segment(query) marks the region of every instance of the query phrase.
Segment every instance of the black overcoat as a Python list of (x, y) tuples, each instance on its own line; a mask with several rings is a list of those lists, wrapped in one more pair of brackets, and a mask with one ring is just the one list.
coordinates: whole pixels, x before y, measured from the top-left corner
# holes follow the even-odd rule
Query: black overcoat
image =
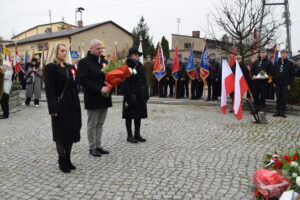
[[(81, 118), (81, 112), (80, 103), (75, 81), (71, 71), (72, 67), (74, 69), (72, 65), (65, 64), (65, 67), (61, 67), (59, 64), (53, 63), (47, 64), (44, 69), (45, 85), (45, 90), (47, 99), (49, 114), (53, 114), (57, 113), (59, 116), (51, 116), (52, 124), (53, 140), (58, 143), (64, 144), (68, 143), (72, 143), (80, 141), (80, 130), (82, 125)], [(62, 99), (58, 103), (58, 97), (61, 96), (64, 87), (67, 80), (67, 72), (68, 70), (69, 77), (66, 89)]]
[(138, 74), (134, 75), (133, 75), (126, 79), (123, 83), (124, 89), (123, 110), (123, 118), (126, 119), (137, 119), (146, 118), (148, 117), (147, 112), (147, 102), (149, 98), (147, 89), (146, 84), (146, 80), (143, 71), (143, 67), (141, 63), (131, 58), (128, 58), (126, 62), (127, 65), (131, 68), (136, 70)]

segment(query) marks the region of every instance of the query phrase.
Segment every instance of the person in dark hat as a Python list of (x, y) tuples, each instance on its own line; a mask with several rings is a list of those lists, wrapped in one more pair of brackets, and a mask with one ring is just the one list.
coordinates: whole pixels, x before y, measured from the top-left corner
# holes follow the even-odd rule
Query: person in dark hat
[[(257, 111), (260, 110), (260, 107), (265, 107), (266, 105), (265, 101), (267, 92), (268, 76), (270, 76), (272, 71), (273, 66), (272, 62), (268, 59), (266, 49), (262, 48), (260, 52), (260, 56), (258, 60), (255, 61), (251, 68), (250, 75), (251, 73), (253, 78), (252, 85), (253, 95), (254, 99), (254, 103), (256, 107)], [(263, 74), (267, 74), (264, 77)]]
[(276, 101), (276, 113), (272, 116), (277, 117), (282, 116), (280, 117), (286, 118), (285, 114), (287, 101), (288, 91), (291, 87), (291, 85), (294, 79), (295, 73), (293, 62), (288, 59), (287, 56), (287, 51), (282, 49), (281, 54), (281, 58), (276, 62), (273, 73), (273, 77), (277, 100)]
[(26, 101), (22, 104), (29, 106), (32, 98), (34, 97), (34, 105), (37, 107), (39, 107), (39, 99), (41, 99), (41, 85), (42, 69), (41, 69), (37, 59), (32, 57), (31, 62), (26, 73), (25, 74), (26, 81), (27, 83), (26, 92), (25, 97), (26, 95)]
[[(149, 98), (148, 93), (146, 81), (143, 71), (143, 67), (141, 62), (139, 62), (139, 57), (143, 54), (136, 48), (130, 48), (129, 53), (126, 63), (133, 71), (137, 71), (135, 75), (134, 73), (123, 82), (124, 86), (123, 110), (122, 117), (125, 121), (127, 133), (127, 141), (131, 143), (146, 142), (146, 140), (141, 135), (140, 129), (141, 125), (141, 119), (147, 118), (147, 102)], [(133, 119), (135, 128), (134, 133), (134, 137), (132, 131), (132, 123)]]

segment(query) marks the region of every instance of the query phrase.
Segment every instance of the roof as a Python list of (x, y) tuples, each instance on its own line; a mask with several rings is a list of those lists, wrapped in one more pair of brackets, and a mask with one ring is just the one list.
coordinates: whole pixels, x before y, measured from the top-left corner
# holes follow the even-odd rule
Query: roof
[[(73, 29), (68, 30), (64, 30), (56, 32), (45, 33), (36, 35), (17, 41), (16, 40), (17, 44), (23, 44), (33, 42), (46, 40), (59, 38), (71, 36), (94, 28), (97, 27), (110, 23), (114, 24), (116, 26), (131, 36), (132, 34), (125, 29), (120, 26), (114, 22), (112, 21), (105, 21), (107, 22), (103, 22), (85, 26)], [(12, 46), (15, 44), (10, 44), (6, 46)]]
[(36, 28), (41, 27), (39, 26), (44, 26), (56, 24), (61, 24), (62, 23), (68, 25), (72, 25), (70, 26), (77, 27), (71, 24), (66, 23), (62, 21), (59, 22), (57, 22), (45, 24), (38, 25), (28, 29), (12, 37), (12, 39), (13, 39), (19, 36), (24, 33)]

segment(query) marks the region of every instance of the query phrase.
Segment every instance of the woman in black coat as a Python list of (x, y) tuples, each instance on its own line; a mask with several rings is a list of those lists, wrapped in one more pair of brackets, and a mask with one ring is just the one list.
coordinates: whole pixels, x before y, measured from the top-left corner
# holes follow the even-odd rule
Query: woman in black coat
[[(125, 119), (127, 132), (128, 136), (127, 141), (131, 143), (146, 142), (146, 139), (143, 138), (140, 133), (141, 119), (147, 118), (147, 102), (149, 98), (146, 85), (146, 80), (143, 71), (143, 66), (139, 61), (139, 57), (143, 54), (138, 51), (138, 48), (131, 48), (129, 51), (129, 55), (126, 64), (131, 68), (137, 72), (128, 78), (123, 82), (124, 91), (123, 108), (123, 119)], [(134, 120), (135, 129), (135, 133), (134, 138), (132, 132), (132, 120)]]
[(53, 139), (56, 144), (57, 152), (59, 157), (58, 162), (60, 170), (66, 173), (68, 173), (76, 168), (71, 162), (70, 156), (73, 143), (80, 141), (81, 115), (80, 103), (76, 86), (75, 77), (73, 76), (75, 68), (71, 65), (65, 63), (67, 52), (65, 44), (58, 44), (53, 50), (47, 65), (44, 67), (45, 84), (45, 88), (48, 105), (49, 113), (51, 115), (52, 125)]

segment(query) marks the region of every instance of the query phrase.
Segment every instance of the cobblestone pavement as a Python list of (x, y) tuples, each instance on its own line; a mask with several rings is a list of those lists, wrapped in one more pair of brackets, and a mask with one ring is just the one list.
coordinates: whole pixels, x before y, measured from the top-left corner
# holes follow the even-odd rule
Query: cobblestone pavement
[(262, 166), (262, 158), (265, 153), (287, 151), (289, 147), (299, 147), (300, 117), (290, 116), (286, 119), (268, 117), (270, 123), (266, 125), (256, 125), (251, 123), (252, 117), (246, 112), (243, 121), (237, 121), (231, 114), (225, 115), (220, 114), (218, 106), (195, 106), (149, 105), (149, 118), (142, 121), (142, 135), (149, 139), (145, 144), (130, 144), (125, 141), (126, 135), (124, 122), (121, 118), (121, 104), (115, 104), (109, 111), (103, 134), (103, 146), (112, 152), (111, 154), (97, 158), (89, 156), (88, 151), (86, 132), (86, 112), (83, 111), (83, 126), (81, 134), (82, 140), (73, 147), (73, 160), (78, 169), (70, 174), (63, 174), (58, 170), (56, 150), (52, 138), (51, 127), (46, 104), (42, 103), (39, 108), (31, 107), (12, 114), (9, 120), (0, 120), (0, 199), (43, 199), (47, 200), (62, 199), (156, 199), (217, 199), (243, 199), (247, 200), (253, 199), (252, 188), (252, 176), (256, 169)]

